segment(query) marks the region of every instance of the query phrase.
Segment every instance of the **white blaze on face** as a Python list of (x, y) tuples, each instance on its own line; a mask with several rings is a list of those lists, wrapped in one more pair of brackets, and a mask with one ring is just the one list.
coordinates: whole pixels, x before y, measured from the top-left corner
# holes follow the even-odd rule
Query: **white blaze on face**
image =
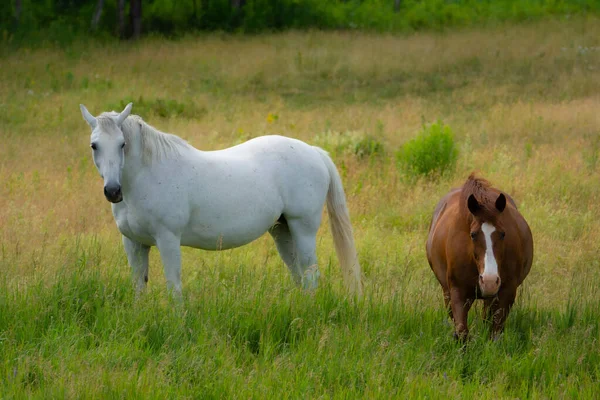
[(493, 246), (491, 236), (496, 229), (494, 226), (486, 222), (487, 223), (483, 223), (481, 228), (485, 238), (486, 246), (486, 251), (484, 259), (484, 271), (482, 275), (487, 276), (498, 276), (498, 267), (497, 262), (495, 258), (493, 250)]

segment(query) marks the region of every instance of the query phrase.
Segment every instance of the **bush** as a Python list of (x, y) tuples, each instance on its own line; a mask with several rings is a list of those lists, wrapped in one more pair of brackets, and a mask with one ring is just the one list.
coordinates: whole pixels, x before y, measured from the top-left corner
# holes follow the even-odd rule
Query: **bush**
[(352, 154), (360, 159), (377, 157), (383, 155), (385, 152), (384, 144), (374, 137), (369, 135), (365, 135), (359, 132), (336, 132), (328, 131), (317, 135), (314, 139), (314, 144), (330, 153), (334, 157), (346, 154)]
[(413, 139), (407, 142), (396, 154), (399, 167), (404, 170), (407, 175), (414, 177), (424, 176), (429, 177), (440, 176), (454, 169), (458, 158), (458, 150), (454, 140), (454, 136), (450, 127), (439, 121), (428, 126), (424, 126), (421, 132)]
[(163, 118), (177, 117), (195, 119), (201, 119), (207, 112), (206, 108), (199, 106), (192, 102), (181, 103), (173, 99), (164, 99), (160, 98), (152, 99), (145, 99), (141, 96), (137, 99), (128, 97), (118, 103), (110, 103), (106, 109), (114, 110), (119, 112), (124, 109), (127, 104), (131, 102), (134, 104), (133, 113), (147, 120), (153, 115)]
[(358, 140), (354, 145), (354, 154), (360, 159), (372, 157), (379, 156), (384, 154), (384, 146), (382, 142), (372, 136), (366, 136)]
[[(234, 7), (231, 0), (144, 0), (142, 29), (144, 33), (159, 33), (175, 37), (183, 33), (198, 31), (258, 32), (291, 29), (361, 29), (388, 32), (402, 32), (425, 29), (436, 30), (505, 21), (518, 21), (538, 19), (545, 16), (593, 13), (600, 14), (600, 2), (596, 0), (414, 0), (401, 0), (399, 10), (394, 13), (394, 2), (387, 0), (241, 0), (242, 7)], [(0, 43), (9, 42), (16, 44), (47, 42), (68, 45), (75, 39), (90, 33), (90, 23), (98, 0), (21, 0), (22, 10), (19, 23), (15, 20), (14, 0), (0, 1)], [(118, 1), (106, 0), (96, 35), (111, 35), (117, 31), (116, 12)]]

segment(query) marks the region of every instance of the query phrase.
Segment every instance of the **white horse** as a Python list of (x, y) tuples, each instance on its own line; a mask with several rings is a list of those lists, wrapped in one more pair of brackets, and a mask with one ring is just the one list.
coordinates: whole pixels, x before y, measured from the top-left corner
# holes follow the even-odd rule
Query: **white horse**
[(230, 249), (250, 243), (268, 231), (275, 241), (279, 254), (291, 272), (295, 282), (306, 289), (316, 289), (319, 275), (316, 253), (316, 234), (320, 225), (323, 206), (326, 200), (336, 250), (347, 286), (354, 294), (362, 295), (361, 271), (356, 253), (346, 201), (340, 177), (333, 162), (324, 150), (294, 139), (277, 136), (262, 136), (225, 150), (207, 152), (198, 150), (179, 137), (156, 130), (136, 115), (129, 115), (133, 106), (130, 102), (121, 113), (106, 112), (97, 117), (92, 116), (84, 105), (80, 105), (83, 116), (92, 129), (91, 145), (94, 162), (104, 181), (104, 195), (111, 204), (114, 217), (122, 238), (138, 293), (145, 289), (148, 278), (148, 256), (150, 247), (157, 245), (163, 264), (168, 287), (177, 296), (181, 295), (181, 245), (210, 250)]

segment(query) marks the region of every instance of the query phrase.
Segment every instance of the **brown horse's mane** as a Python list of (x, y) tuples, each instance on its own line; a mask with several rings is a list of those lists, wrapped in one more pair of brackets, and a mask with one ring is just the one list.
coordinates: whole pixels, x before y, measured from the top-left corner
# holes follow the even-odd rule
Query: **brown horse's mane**
[(481, 206), (481, 216), (485, 219), (493, 219), (498, 214), (498, 210), (496, 209), (495, 202), (498, 196), (497, 192), (494, 191), (490, 182), (483, 178), (477, 177), (473, 171), (470, 175), (462, 187), (460, 198), (460, 209), (462, 213), (465, 213), (465, 216), (471, 215), (468, 206), (468, 199), (472, 194)]

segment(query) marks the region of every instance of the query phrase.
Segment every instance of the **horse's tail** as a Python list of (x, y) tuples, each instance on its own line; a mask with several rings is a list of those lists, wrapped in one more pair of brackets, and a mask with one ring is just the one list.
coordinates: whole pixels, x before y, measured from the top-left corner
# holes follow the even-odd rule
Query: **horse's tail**
[(362, 296), (363, 289), (361, 277), (361, 269), (358, 258), (353, 237), (353, 231), (346, 203), (346, 199), (340, 176), (335, 165), (329, 156), (327, 152), (315, 146), (315, 148), (320, 154), (328, 170), (330, 177), (330, 182), (327, 197), (327, 206), (332, 234), (337, 255), (339, 260), (346, 285), (350, 291), (357, 295), (358, 297)]

